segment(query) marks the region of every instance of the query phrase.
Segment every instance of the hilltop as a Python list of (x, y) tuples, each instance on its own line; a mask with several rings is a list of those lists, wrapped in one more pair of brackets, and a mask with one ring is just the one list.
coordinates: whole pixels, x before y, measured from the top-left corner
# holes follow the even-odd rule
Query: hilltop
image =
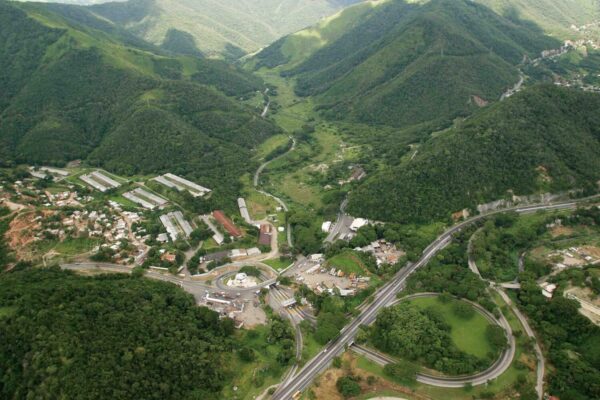
[(525, 57), (533, 57), (543, 50), (560, 46), (560, 41), (547, 36), (538, 28), (527, 22), (508, 19), (497, 14), (487, 7), (465, 0), (436, 0), (424, 4), (393, 1), (374, 3), (352, 7), (318, 27), (284, 38), (256, 56), (256, 66), (278, 67), (283, 75), (296, 79), (296, 93), (302, 96), (313, 96), (324, 116), (330, 119), (396, 126), (405, 126), (431, 121), (449, 122), (455, 117), (471, 113), (483, 104), (497, 100), (504, 91), (519, 80), (518, 66)]
[(0, 158), (3, 164), (30, 163), (62, 165), (71, 160), (80, 159), (116, 172), (130, 175), (167, 171), (198, 178), (217, 188), (217, 192), (237, 193), (239, 175), (253, 167), (247, 161), (251, 155), (250, 150), (279, 129), (259, 116), (259, 112), (244, 105), (238, 98), (251, 96), (265, 87), (261, 80), (237, 68), (218, 61), (205, 60), (194, 57), (172, 57), (147, 44), (136, 45), (136, 39), (121, 31), (106, 26), (91, 14), (79, 14), (77, 21), (87, 18), (86, 24), (69, 19), (42, 4), (0, 2)]

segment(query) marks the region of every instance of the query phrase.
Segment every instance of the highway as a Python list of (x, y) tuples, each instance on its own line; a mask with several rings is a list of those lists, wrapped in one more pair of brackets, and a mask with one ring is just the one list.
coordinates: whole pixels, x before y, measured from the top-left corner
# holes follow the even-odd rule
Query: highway
[[(417, 374), (416, 378), (418, 382), (437, 387), (450, 388), (460, 388), (469, 383), (474, 386), (483, 384), (502, 375), (510, 366), (516, 352), (516, 342), (513, 336), (510, 325), (503, 315), (498, 319), (491, 313), (477, 303), (462, 299), (470, 304), (491, 323), (501, 326), (505, 330), (508, 345), (495, 362), (486, 370), (475, 374), (462, 376), (441, 376), (422, 373)], [(354, 344), (350, 347), (354, 351), (381, 365), (397, 362), (394, 358), (380, 353), (372, 349)], [(438, 296), (438, 293), (418, 293), (394, 300), (390, 305), (391, 306), (410, 299)]]
[(334, 358), (345, 350), (351, 344), (360, 326), (364, 324), (368, 324), (375, 320), (378, 312), (396, 298), (397, 293), (403, 289), (407, 279), (413, 272), (427, 264), (429, 260), (450, 243), (452, 239), (452, 235), (458, 232), (463, 228), (475, 222), (490, 216), (512, 211), (524, 214), (544, 210), (572, 209), (576, 207), (578, 202), (586, 201), (591, 198), (587, 198), (574, 201), (554, 204), (526, 206), (494, 211), (486, 214), (475, 216), (451, 227), (444, 232), (425, 249), (420, 259), (415, 263), (402, 268), (390, 281), (376, 292), (373, 302), (366, 306), (363, 311), (346, 326), (342, 330), (340, 335), (326, 346), (324, 350), (312, 359), (298, 372), (294, 378), (282, 383), (272, 399), (279, 400), (290, 400), (297, 391), (302, 391), (309, 387), (316, 376), (326, 369)]
[(337, 219), (333, 225), (328, 235), (324, 241), (327, 243), (333, 243), (336, 239), (341, 238), (345, 236), (351, 232), (350, 227), (354, 219), (354, 218), (346, 214), (345, 211), (348, 201), (347, 197), (340, 205), (340, 210), (337, 216)]

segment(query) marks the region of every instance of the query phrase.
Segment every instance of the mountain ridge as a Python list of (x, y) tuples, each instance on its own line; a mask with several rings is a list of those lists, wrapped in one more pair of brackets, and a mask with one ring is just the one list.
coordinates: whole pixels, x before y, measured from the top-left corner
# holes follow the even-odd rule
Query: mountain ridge
[[(518, 65), (526, 55), (532, 57), (543, 50), (560, 46), (560, 42), (527, 25), (520, 25), (495, 13), (487, 7), (468, 1), (434, 0), (426, 3), (384, 2), (377, 6), (359, 13), (360, 20), (328, 43), (309, 54), (301, 61), (282, 54), (286, 41), (280, 41), (256, 56), (256, 67), (277, 65), (283, 76), (295, 78), (297, 95), (313, 96), (324, 116), (332, 120), (347, 119), (363, 123), (405, 126), (436, 119), (448, 121), (475, 111), (478, 107), (469, 101), (474, 96), (489, 101), (497, 100), (504, 91), (519, 79)], [(286, 66), (287, 60), (293, 60), (293, 65)]]
[[(3, 164), (25, 163), (63, 165), (73, 159), (82, 159), (115, 172), (131, 175), (169, 171), (194, 177), (232, 197), (240, 187), (239, 176), (253, 166), (246, 161), (251, 157), (251, 149), (279, 130), (272, 123), (259, 117), (259, 112), (227, 96), (251, 96), (265, 87), (262, 81), (238, 68), (220, 61), (205, 60), (194, 57), (172, 57), (123, 44), (117, 36), (90, 28), (82, 29), (42, 5), (0, 2), (0, 36), (3, 52), (0, 57), (5, 63), (0, 74), (0, 86), (10, 88), (0, 94), (0, 158)], [(122, 150), (136, 148), (136, 152)]]

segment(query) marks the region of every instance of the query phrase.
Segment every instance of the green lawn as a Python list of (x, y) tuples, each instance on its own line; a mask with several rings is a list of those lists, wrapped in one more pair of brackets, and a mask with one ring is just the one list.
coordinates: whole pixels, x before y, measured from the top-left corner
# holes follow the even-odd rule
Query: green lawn
[(62, 242), (58, 243), (54, 248), (54, 250), (66, 256), (71, 256), (91, 251), (94, 247), (99, 245), (102, 241), (97, 239), (87, 238), (76, 238), (72, 239), (67, 239)]
[(428, 297), (410, 300), (411, 303), (423, 309), (433, 307), (442, 313), (446, 322), (451, 328), (451, 337), (453, 341), (460, 350), (477, 357), (482, 358), (492, 351), (491, 347), (485, 335), (486, 329), (490, 322), (477, 311), (469, 320), (463, 319), (456, 315), (453, 310), (452, 302), (443, 303), (435, 297)]
[[(527, 369), (520, 368), (517, 361), (528, 358), (532, 360), (536, 358), (527, 350), (526, 342), (528, 340), (525, 335), (521, 335), (517, 340), (517, 347), (515, 356), (511, 365), (504, 373), (487, 385), (477, 386), (469, 390), (463, 388), (451, 389), (434, 387), (418, 383), (409, 386), (414, 390), (416, 394), (423, 395), (436, 400), (471, 400), (475, 398), (483, 392), (490, 392), (498, 396), (493, 398), (508, 398), (509, 389), (516, 383), (519, 376), (523, 376), (533, 385), (535, 381), (535, 371)], [(501, 310), (511, 326), (513, 332), (523, 332), (523, 328), (518, 320), (511, 310), (507, 308), (500, 296), (493, 292), (492, 297)], [(360, 356), (357, 356), (357, 367), (384, 379), (394, 381), (384, 373), (382, 367)], [(436, 298), (426, 298), (422, 299), (412, 300), (419, 306), (427, 307), (431, 305), (438, 307), (439, 303)], [(370, 394), (359, 397), (359, 399), (366, 399), (372, 396)], [(444, 312), (444, 316), (454, 314), (450, 308), (449, 312)], [(392, 397), (394, 392), (390, 392), (385, 394)], [(449, 320), (456, 320), (455, 315)], [(399, 397), (407, 397), (404, 395), (398, 394)]]
[(273, 259), (262, 261), (266, 264), (270, 266), (276, 270), (282, 270), (286, 268), (294, 262), (289, 260), (282, 261), (278, 258), (275, 259)]
[(103, 242), (101, 240), (92, 238), (71, 238), (60, 242), (56, 240), (44, 240), (39, 242), (35, 242), (32, 246), (36, 254), (44, 254), (52, 250), (57, 251), (62, 257), (67, 257), (89, 252), (96, 246), (97, 246)]

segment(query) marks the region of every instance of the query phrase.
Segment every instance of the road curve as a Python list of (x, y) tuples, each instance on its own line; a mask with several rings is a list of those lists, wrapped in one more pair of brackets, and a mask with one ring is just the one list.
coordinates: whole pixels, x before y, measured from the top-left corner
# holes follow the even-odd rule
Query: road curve
[(497, 287), (493, 287), (497, 292), (509, 306), (520, 322), (528, 336), (535, 340), (534, 349), (536, 354), (537, 360), (536, 389), (539, 400), (543, 398), (544, 391), (543, 390), (545, 371), (545, 360), (541, 348), (533, 330), (529, 324), (527, 319), (515, 305), (505, 291)]
[[(296, 148), (297, 142), (295, 137), (289, 136), (292, 141), (292, 145), (289, 150), (271, 160), (265, 162), (261, 164), (255, 173), (253, 179), (253, 185), (258, 192), (262, 194), (272, 198), (282, 207), (284, 211), (288, 212), (289, 209), (285, 202), (278, 197), (274, 195), (263, 190), (258, 189), (260, 181), (260, 176), (266, 167), (272, 162), (288, 154)], [(291, 224), (287, 223), (286, 229), (288, 246), (291, 248), (293, 245), (291, 229)]]
[(392, 279), (375, 293), (373, 302), (368, 305), (359, 315), (343, 328), (339, 336), (328, 344), (325, 349), (308, 362), (304, 366), (293, 379), (283, 383), (272, 399), (276, 400), (291, 399), (296, 392), (305, 390), (319, 373), (325, 369), (337, 355), (343, 352), (353, 341), (360, 326), (372, 322), (381, 308), (389, 304), (404, 287), (406, 280), (414, 271), (427, 264), (429, 260), (450, 243), (452, 236), (463, 228), (475, 222), (490, 216), (508, 212), (529, 213), (544, 210), (569, 209), (575, 208), (579, 202), (587, 201), (598, 196), (591, 197), (562, 203), (525, 206), (493, 211), (482, 215), (478, 215), (451, 227), (444, 232), (427, 247), (418, 261), (401, 269)]
[[(421, 373), (417, 375), (417, 381), (423, 383), (433, 386), (447, 388), (460, 388), (467, 384), (475, 386), (487, 383), (488, 381), (496, 378), (502, 374), (510, 367), (516, 351), (516, 343), (514, 339), (510, 325), (502, 314), (499, 320), (492, 314), (480, 305), (465, 299), (460, 299), (471, 305), (491, 323), (499, 325), (505, 330), (507, 339), (509, 346), (503, 351), (498, 359), (486, 370), (475, 374), (463, 376), (438, 376), (429, 374)], [(362, 354), (380, 364), (383, 359), (386, 363), (396, 362), (392, 357), (386, 356), (380, 353), (373, 357), (373, 353), (379, 353), (361, 346)], [(409, 300), (418, 298), (439, 296), (439, 293), (418, 293), (397, 299), (390, 303), (390, 306)]]

